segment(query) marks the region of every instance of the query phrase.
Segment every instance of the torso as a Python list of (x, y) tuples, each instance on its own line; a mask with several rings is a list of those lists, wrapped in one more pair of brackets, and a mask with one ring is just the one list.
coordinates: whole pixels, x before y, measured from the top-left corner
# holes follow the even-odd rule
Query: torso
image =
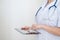
[[(41, 9), (37, 15), (36, 17), (37, 19), (37, 23), (40, 24), (45, 24), (45, 25), (57, 27), (58, 25), (57, 26), (58, 16), (59, 14), (57, 12), (57, 8), (55, 9), (56, 8), (51, 8), (49, 11), (49, 6), (46, 7)], [(37, 36), (39, 36), (38, 39), (39, 40), (60, 40), (60, 37), (54, 35), (47, 32), (48, 31), (42, 30), (37, 30), (42, 33), (39, 35)], [(54, 12), (54, 10), (55, 10), (55, 11)]]

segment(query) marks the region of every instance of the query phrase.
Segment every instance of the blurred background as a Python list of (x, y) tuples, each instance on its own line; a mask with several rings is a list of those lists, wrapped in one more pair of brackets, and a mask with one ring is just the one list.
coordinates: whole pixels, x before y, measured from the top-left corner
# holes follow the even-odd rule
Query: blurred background
[(23, 26), (27, 25), (31, 26), (34, 22), (35, 24), (35, 19), (34, 18), (35, 14), (40, 6), (43, 1), (44, 3), (44, 0), (0, 0), (0, 40), (36, 40), (37, 39), (36, 36), (38, 35), (23, 35), (18, 32), (15, 30), (13, 29), (15, 28), (19, 28)]

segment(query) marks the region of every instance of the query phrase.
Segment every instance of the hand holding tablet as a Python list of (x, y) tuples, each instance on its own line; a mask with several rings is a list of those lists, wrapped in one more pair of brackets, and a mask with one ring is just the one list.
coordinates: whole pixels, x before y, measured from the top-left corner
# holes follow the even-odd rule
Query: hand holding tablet
[(26, 34), (24, 35), (29, 34), (29, 35), (32, 34), (36, 34), (36, 35), (41, 33), (35, 30), (31, 30), (30, 27), (23, 27), (19, 29), (17, 28), (15, 28), (15, 30), (22, 34)]

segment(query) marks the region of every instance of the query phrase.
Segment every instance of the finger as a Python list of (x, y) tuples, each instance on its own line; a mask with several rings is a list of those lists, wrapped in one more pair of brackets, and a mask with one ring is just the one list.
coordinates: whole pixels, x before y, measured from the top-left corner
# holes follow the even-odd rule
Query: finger
[(37, 28), (33, 27), (30, 29), (34, 30)]
[(32, 24), (33, 27), (35, 24)]
[(29, 30), (29, 27), (27, 26), (23, 27), (20, 29), (25, 30)]

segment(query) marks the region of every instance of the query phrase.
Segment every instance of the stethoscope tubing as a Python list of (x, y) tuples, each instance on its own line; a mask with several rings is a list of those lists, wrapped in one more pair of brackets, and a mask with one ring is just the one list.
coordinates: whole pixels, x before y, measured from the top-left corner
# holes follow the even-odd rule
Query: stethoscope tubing
[[(58, 0), (56, 0), (54, 4), (55, 5), (50, 6), (49, 9), (49, 10), (53, 7), (57, 8), (56, 4)], [(35, 15), (36, 17), (39, 11), (40, 11), (42, 7), (40, 7), (36, 13)]]

